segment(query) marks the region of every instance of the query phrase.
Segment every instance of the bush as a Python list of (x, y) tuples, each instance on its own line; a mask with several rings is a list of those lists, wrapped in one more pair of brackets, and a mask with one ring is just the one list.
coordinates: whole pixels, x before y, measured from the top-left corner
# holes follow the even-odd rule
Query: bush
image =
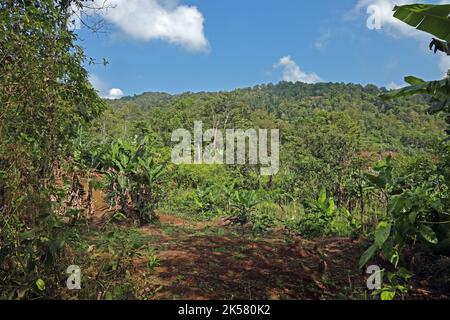
[[(130, 209), (134, 209), (138, 214), (141, 224), (149, 223), (156, 218), (156, 210), (158, 205), (165, 195), (166, 190), (164, 182), (166, 173), (165, 168), (165, 164), (158, 164), (151, 156), (147, 146), (148, 141), (145, 139), (139, 143), (120, 140), (114, 141), (111, 145), (110, 149), (106, 149), (106, 154), (103, 158), (103, 162), (102, 166), (106, 173), (106, 188), (108, 192), (108, 198), (109, 202), (126, 215), (130, 215)], [(131, 207), (128, 205), (131, 201)]]

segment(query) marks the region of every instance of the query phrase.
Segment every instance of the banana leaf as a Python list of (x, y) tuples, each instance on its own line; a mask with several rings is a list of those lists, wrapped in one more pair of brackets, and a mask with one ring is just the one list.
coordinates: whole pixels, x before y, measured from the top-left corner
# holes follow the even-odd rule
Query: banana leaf
[(448, 42), (450, 41), (450, 21), (449, 17), (450, 13), (450, 4), (437, 5), (427, 4), (410, 4), (412, 5), (394, 6), (394, 17), (414, 27), (419, 30), (429, 33), (439, 38)]
[(450, 78), (446, 78), (442, 80), (434, 81), (429, 81), (427, 82), (419, 78), (411, 76), (407, 76), (409, 77), (405, 77), (405, 81), (411, 85), (397, 90), (393, 90), (380, 96), (384, 100), (388, 100), (395, 99), (401, 97), (409, 96), (417, 94), (426, 94), (431, 95), (432, 99), (432, 107), (428, 110), (430, 113), (434, 113), (439, 112), (446, 109), (450, 106)]

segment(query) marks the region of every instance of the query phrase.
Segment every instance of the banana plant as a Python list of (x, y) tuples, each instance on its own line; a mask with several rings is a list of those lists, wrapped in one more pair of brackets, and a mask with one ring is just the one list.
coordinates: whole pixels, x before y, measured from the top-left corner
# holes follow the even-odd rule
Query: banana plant
[(196, 207), (196, 211), (202, 215), (210, 213), (214, 210), (216, 200), (213, 191), (215, 186), (208, 186), (204, 188), (202, 188), (198, 187), (196, 190), (194, 200)]
[(234, 192), (236, 186), (236, 182), (235, 180), (230, 183), (221, 185), (221, 189), (223, 193), (225, 200), (225, 212), (226, 214), (230, 214), (232, 205), (232, 200)]
[(129, 213), (128, 207), (129, 193), (131, 186), (129, 174), (133, 167), (133, 153), (135, 150), (131, 144), (119, 139), (119, 140), (112, 142), (110, 148), (108, 156), (105, 160), (105, 167), (107, 168), (106, 175), (106, 186), (109, 191), (108, 196), (110, 203), (121, 210), (125, 214)]
[(156, 217), (155, 211), (159, 202), (162, 198), (164, 193), (163, 192), (162, 184), (164, 176), (164, 165), (157, 165), (153, 159), (143, 158), (137, 158), (137, 165), (132, 171), (131, 179), (132, 183), (130, 191), (133, 208), (138, 212), (141, 223), (148, 223), (154, 220)]
[(314, 216), (315, 219), (319, 219), (323, 220), (327, 222), (331, 220), (336, 212), (336, 208), (335, 203), (333, 197), (327, 197), (327, 193), (325, 188), (322, 188), (317, 200), (315, 201), (308, 202), (307, 206), (309, 210), (309, 214)]
[(245, 224), (250, 221), (252, 213), (255, 211), (257, 205), (261, 202), (257, 195), (256, 191), (252, 190), (248, 191), (249, 190), (235, 190), (234, 197), (232, 201), (232, 216), (230, 220), (236, 223)]
[[(431, 34), (440, 39), (433, 38), (430, 44), (430, 49), (435, 48), (435, 54), (438, 50), (450, 55), (449, 47), (450, 35), (450, 4), (437, 5), (427, 4), (410, 4), (412, 5), (394, 6), (394, 17), (405, 23), (420, 30)], [(450, 104), (450, 74), (446, 79), (427, 82), (417, 77), (411, 76), (405, 77), (405, 81), (410, 85), (407, 87), (391, 91), (381, 96), (382, 99), (386, 100), (418, 94), (429, 94), (432, 98), (433, 105), (428, 112), (434, 113), (439, 112), (449, 112)], [(450, 127), (450, 120), (447, 117), (447, 122)], [(450, 134), (450, 129), (446, 132)]]
[(427, 112), (434, 113), (444, 111), (448, 112), (450, 104), (450, 78), (446, 78), (442, 80), (432, 81), (426, 81), (422, 79), (412, 76), (405, 77), (405, 82), (411, 85), (400, 89), (391, 91), (382, 95), (381, 98), (387, 100), (408, 96), (419, 94), (429, 94), (432, 98), (432, 105)]

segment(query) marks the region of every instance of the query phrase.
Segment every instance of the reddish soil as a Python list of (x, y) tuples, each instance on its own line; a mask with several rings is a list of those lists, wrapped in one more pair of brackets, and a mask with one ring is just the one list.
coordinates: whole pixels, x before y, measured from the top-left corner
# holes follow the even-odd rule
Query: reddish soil
[(142, 232), (160, 237), (161, 248), (156, 252), (161, 264), (149, 273), (145, 259), (136, 262), (136, 266), (140, 273), (139, 277), (145, 277), (146, 291), (155, 293), (149, 298), (160, 299), (314, 299), (361, 298), (364, 291), (366, 278), (358, 269), (358, 260), (362, 250), (360, 242), (346, 239), (331, 238), (323, 240), (307, 241), (278, 232), (256, 239), (248, 231), (231, 227), (222, 227), (219, 222), (206, 223), (195, 223), (171, 216), (161, 214), (160, 219), (161, 225), (142, 228)]

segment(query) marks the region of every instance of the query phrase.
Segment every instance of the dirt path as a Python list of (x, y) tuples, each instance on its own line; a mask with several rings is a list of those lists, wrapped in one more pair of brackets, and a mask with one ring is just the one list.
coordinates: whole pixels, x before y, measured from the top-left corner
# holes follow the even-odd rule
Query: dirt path
[(146, 260), (136, 260), (138, 275), (146, 286), (146, 290), (150, 293), (149, 298), (158, 299), (310, 299), (363, 298), (366, 277), (357, 268), (358, 260), (362, 250), (360, 242), (343, 239), (333, 238), (317, 241), (308, 241), (286, 235), (282, 231), (274, 232), (257, 239), (247, 230), (224, 226), (217, 222), (205, 223), (196, 223), (162, 214), (160, 225), (141, 228), (143, 233), (159, 237), (159, 245), (156, 254), (160, 264), (149, 273)]

